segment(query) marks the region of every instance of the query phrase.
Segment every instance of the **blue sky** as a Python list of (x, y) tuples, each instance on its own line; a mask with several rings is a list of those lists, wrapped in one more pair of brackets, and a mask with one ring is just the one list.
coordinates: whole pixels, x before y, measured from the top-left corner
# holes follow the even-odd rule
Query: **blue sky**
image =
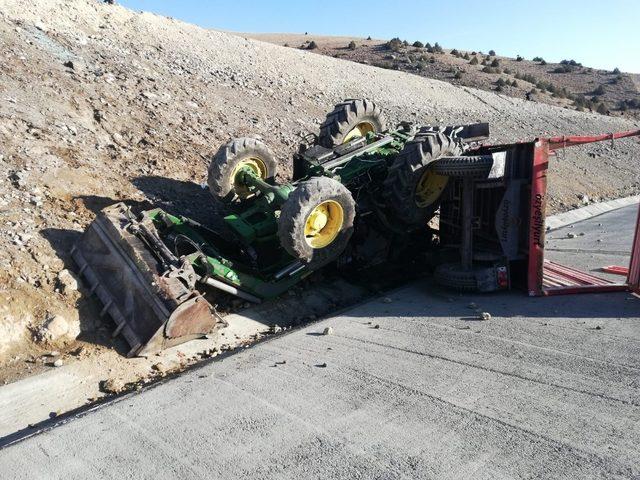
[(640, 0), (546, 0), (528, 1), (520, 0), (450, 1), (412, 0), (324, 1), (260, 0), (120, 0), (121, 4), (129, 8), (157, 12), (208, 28), (244, 32), (286, 32), (357, 36), (387, 39), (397, 36), (411, 41), (438, 42), (445, 48), (488, 51), (493, 48), (499, 55), (514, 56), (519, 54), (527, 58), (542, 56), (548, 61), (573, 59), (587, 66), (610, 69), (616, 68), (640, 74)]

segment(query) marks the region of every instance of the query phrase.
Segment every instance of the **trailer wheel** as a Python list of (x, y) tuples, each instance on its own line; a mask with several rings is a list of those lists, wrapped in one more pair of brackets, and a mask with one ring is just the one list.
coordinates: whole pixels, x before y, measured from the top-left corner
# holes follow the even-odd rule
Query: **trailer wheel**
[(438, 201), (448, 182), (448, 177), (434, 172), (431, 166), (440, 157), (450, 155), (459, 155), (462, 151), (461, 142), (457, 139), (437, 131), (428, 132), (422, 131), (406, 144), (389, 169), (388, 175), (384, 183), (386, 204), (393, 216), (411, 228), (425, 226), (433, 216), (438, 207)]
[(493, 166), (493, 159), (489, 154), (482, 156), (455, 157), (441, 159), (433, 163), (433, 171), (440, 175), (451, 177), (487, 178)]
[(249, 198), (253, 193), (239, 181), (239, 173), (244, 169), (248, 169), (264, 180), (272, 179), (276, 175), (277, 167), (277, 162), (265, 144), (257, 139), (249, 138), (237, 138), (221, 146), (210, 162), (207, 181), (211, 194), (219, 201), (228, 204)]
[(316, 268), (330, 262), (339, 256), (346, 247), (353, 232), (353, 224), (355, 216), (355, 203), (348, 189), (338, 181), (327, 177), (316, 177), (300, 183), (290, 195), (282, 207), (279, 219), (278, 234), (282, 247), (291, 255)]
[(363, 99), (349, 99), (335, 106), (333, 110), (327, 114), (325, 121), (321, 125), (318, 140), (319, 144), (327, 148), (333, 148), (339, 145), (346, 143), (355, 138), (364, 136), (368, 133), (373, 132), (378, 133), (387, 129), (385, 118), (381, 110), (376, 104), (369, 100)]
[(465, 270), (461, 264), (450, 263), (439, 265), (434, 272), (434, 279), (439, 285), (451, 288), (459, 291), (470, 292), (478, 291), (478, 285), (476, 272), (474, 269), (470, 270)]

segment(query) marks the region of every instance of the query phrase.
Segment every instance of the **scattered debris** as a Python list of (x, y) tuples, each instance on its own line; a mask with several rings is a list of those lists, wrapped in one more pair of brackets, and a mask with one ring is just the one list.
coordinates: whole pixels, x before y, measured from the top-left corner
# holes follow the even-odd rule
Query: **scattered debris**
[(270, 333), (275, 334), (280, 333), (283, 329), (279, 325), (275, 324), (270, 326), (269, 331)]
[(125, 390), (126, 386), (123, 381), (115, 378), (109, 378), (111, 379), (104, 380), (100, 382), (100, 390), (105, 393), (115, 394), (120, 393)]
[(67, 269), (64, 269), (58, 273), (57, 279), (60, 284), (63, 293), (68, 294), (73, 291), (77, 291), (79, 287), (79, 283), (77, 279), (74, 274)]
[(70, 333), (70, 325), (66, 318), (61, 315), (55, 315), (47, 320), (43, 325), (39, 327), (36, 333), (36, 339), (39, 341), (54, 341), (66, 336)]
[(163, 363), (159, 362), (154, 364), (153, 364), (151, 368), (155, 371), (161, 374), (165, 374), (168, 370), (168, 369)]
[(322, 364), (318, 364), (315, 366), (321, 368), (325, 368), (327, 367), (327, 363), (323, 363)]

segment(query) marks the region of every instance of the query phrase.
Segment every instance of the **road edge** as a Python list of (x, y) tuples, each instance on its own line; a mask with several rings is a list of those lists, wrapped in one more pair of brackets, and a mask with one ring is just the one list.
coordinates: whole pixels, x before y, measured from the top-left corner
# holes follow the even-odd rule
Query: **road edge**
[(598, 216), (611, 211), (627, 206), (640, 203), (640, 195), (625, 197), (604, 202), (596, 203), (558, 214), (547, 217), (545, 220), (546, 229), (549, 231), (555, 230), (574, 223)]

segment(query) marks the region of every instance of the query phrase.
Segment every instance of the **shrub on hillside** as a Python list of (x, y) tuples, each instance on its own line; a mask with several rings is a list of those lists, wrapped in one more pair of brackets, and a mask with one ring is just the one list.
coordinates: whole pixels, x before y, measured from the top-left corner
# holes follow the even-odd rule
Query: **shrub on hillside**
[(419, 41), (415, 41), (413, 44), (413, 47), (419, 48), (423, 48), (424, 46), (424, 44), (423, 43)]
[(482, 70), (482, 72), (487, 73), (496, 74), (500, 74), (501, 72), (502, 71), (498, 68), (487, 66), (485, 66)]
[(640, 99), (628, 99), (626, 100), (621, 100), (618, 105), (619, 110), (624, 111), (628, 110), (629, 109), (640, 109)]
[(392, 51), (396, 52), (400, 51), (403, 45), (402, 41), (397, 37), (394, 38), (390, 40), (385, 44), (386, 48)]
[(312, 50), (319, 48), (315, 41), (311, 41), (307, 46), (307, 49)]
[(357, 47), (355, 41), (351, 41), (348, 45), (348, 49), (351, 50), (355, 50)]
[(496, 57), (491, 63), (491, 65), (490, 66), (495, 68), (500, 66), (500, 62)]
[(533, 61), (536, 62), (542, 62), (544, 58), (537, 56), (533, 58)]
[(488, 54), (490, 55), (488, 56), (495, 56), (496, 54), (497, 53), (493, 50), (489, 50)]
[(619, 74), (621, 73), (620, 69), (616, 67), (612, 72), (614, 74)]
[(596, 111), (600, 114), (607, 114), (607, 109), (604, 103), (601, 102), (597, 107)]
[(454, 76), (454, 78), (459, 80), (460, 79), (464, 76), (463, 75), (462, 71), (458, 70), (458, 72), (457, 70)]
[(458, 50), (454, 48), (455, 49), (452, 49), (450, 53), (451, 53), (451, 55), (458, 57), (460, 54)]
[(614, 85), (619, 83), (619, 82), (622, 78), (622, 76), (621, 75), (617, 75), (619, 76), (615, 77), (609, 81), (610, 84), (614, 84)]
[(600, 85), (593, 91), (594, 95), (604, 95), (606, 92), (603, 86), (601, 85)]
[(444, 51), (442, 47), (440, 46), (438, 42), (436, 42), (433, 47), (434, 52), (437, 53), (444, 53)]
[(553, 73), (569, 73), (573, 71), (575, 69), (574, 68), (568, 65), (561, 65), (559, 66), (554, 68)]
[(522, 56), (518, 55), (517, 54), (516, 61), (520, 62), (524, 60), (524, 58)]
[(462, 58), (466, 60), (470, 60), (471, 57), (470, 57), (468, 52), (465, 52), (464, 56)]

